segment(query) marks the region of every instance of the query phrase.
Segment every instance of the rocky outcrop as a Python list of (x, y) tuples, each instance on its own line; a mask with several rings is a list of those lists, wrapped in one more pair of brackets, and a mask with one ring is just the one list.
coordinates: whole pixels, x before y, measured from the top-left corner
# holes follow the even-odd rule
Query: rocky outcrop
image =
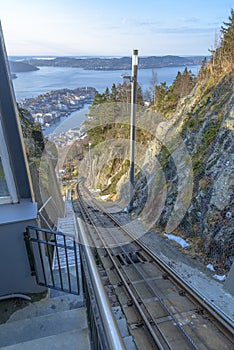
[[(176, 147), (167, 142), (157, 155), (158, 160), (163, 171), (164, 181), (155, 181), (158, 176), (152, 171), (151, 180), (153, 187), (150, 191), (150, 198), (147, 207), (147, 215), (143, 218), (148, 221), (155, 217), (155, 224), (159, 230), (176, 233), (192, 240), (198, 253), (203, 251), (208, 260), (228, 270), (234, 259), (234, 237), (233, 233), (234, 221), (234, 140), (233, 136), (234, 126), (234, 73), (220, 79), (218, 84), (211, 86), (208, 80), (201, 86), (196, 86), (192, 94), (182, 101), (178, 107), (174, 117), (164, 129), (164, 134), (178, 137), (183, 141), (184, 153)], [(136, 203), (141, 206), (145, 193), (136, 193)], [(163, 185), (166, 190), (164, 194), (164, 205), (160, 204), (160, 216), (158, 203), (161, 199)], [(155, 142), (161, 140), (158, 135)], [(141, 185), (137, 184), (136, 189)]]

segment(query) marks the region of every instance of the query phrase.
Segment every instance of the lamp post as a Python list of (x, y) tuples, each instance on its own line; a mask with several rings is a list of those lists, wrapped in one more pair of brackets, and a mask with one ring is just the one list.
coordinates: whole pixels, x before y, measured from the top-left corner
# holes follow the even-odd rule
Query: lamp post
[(132, 67), (131, 88), (131, 119), (130, 140), (130, 194), (130, 200), (128, 208), (130, 212), (133, 208), (133, 204), (134, 182), (134, 167), (135, 145), (135, 126), (136, 112), (137, 90), (137, 83), (138, 61), (138, 50), (134, 49), (133, 51), (132, 58)]

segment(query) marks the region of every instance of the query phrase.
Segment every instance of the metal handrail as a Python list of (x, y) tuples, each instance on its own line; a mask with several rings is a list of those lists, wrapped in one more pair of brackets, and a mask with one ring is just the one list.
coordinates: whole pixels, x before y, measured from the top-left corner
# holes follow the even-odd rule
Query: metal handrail
[(52, 230), (51, 226), (50, 225), (46, 219), (45, 218), (43, 214), (42, 215), (42, 211), (52, 198), (52, 197), (51, 195), (41, 207), (38, 211), (38, 215), (42, 218), (49, 229)]
[(78, 225), (80, 237), (79, 238), (83, 247), (86, 258), (86, 260), (95, 294), (102, 321), (106, 336), (109, 350), (125, 350), (126, 348), (125, 346), (115, 319), (108, 299), (96, 266), (96, 264), (84, 230), (83, 224), (80, 218), (77, 218)]

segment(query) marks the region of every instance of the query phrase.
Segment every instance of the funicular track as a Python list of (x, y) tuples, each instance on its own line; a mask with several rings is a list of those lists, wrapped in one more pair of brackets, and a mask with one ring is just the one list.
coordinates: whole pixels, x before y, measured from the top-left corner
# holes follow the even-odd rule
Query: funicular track
[(209, 307), (208, 303), (193, 292), (189, 287), (186, 282), (178, 278), (169, 267), (151, 253), (147, 247), (134, 238), (133, 234), (127, 231), (119, 222), (91, 197), (87, 190), (79, 187), (78, 192), (79, 199), (74, 205), (74, 209), (80, 213), (88, 229), (90, 244), (94, 246), (107, 275), (113, 286), (125, 314), (131, 332), (138, 348), (179, 350), (196, 349), (216, 349), (229, 350), (234, 349), (233, 334), (233, 324)]

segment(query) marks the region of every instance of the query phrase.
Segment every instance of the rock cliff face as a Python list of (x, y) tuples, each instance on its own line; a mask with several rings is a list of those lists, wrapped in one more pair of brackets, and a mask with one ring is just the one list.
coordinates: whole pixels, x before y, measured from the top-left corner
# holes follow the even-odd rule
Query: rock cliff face
[[(164, 132), (164, 139), (171, 140), (180, 134), (180, 143), (166, 141), (161, 149), (156, 155), (163, 172), (164, 179), (159, 181), (161, 175), (157, 174), (157, 166), (151, 174), (151, 189), (144, 187), (139, 191), (141, 179), (136, 183), (136, 201), (139, 213), (142, 209), (142, 203), (147, 202), (147, 213), (143, 219), (148, 220), (156, 217), (155, 225), (160, 230), (176, 233), (190, 239), (193, 245), (195, 255), (203, 252), (211, 262), (229, 270), (234, 258), (234, 237), (233, 233), (234, 221), (234, 99), (234, 72), (220, 79), (218, 84), (213, 85), (211, 80), (206, 81), (201, 85), (196, 86), (192, 94), (181, 101), (173, 118), (167, 123), (162, 123), (161, 135), (156, 133), (156, 139), (152, 142), (158, 144)], [(160, 214), (158, 204), (163, 198), (164, 204), (160, 206)], [(146, 189), (150, 198), (146, 199)]]
[[(182, 236), (190, 242), (190, 254), (195, 257), (199, 256), (206, 261), (228, 270), (234, 259), (234, 237), (233, 233), (234, 221), (234, 137), (234, 72), (215, 81), (209, 77), (197, 84), (190, 95), (181, 100), (172, 118), (168, 120), (150, 110), (141, 111), (137, 115), (137, 126), (142, 138), (137, 138), (136, 147), (136, 178), (134, 198), (135, 209), (134, 214), (142, 219), (150, 228), (154, 228), (159, 233), (167, 232)], [(102, 190), (102, 194), (111, 194), (112, 199), (119, 200), (123, 207), (128, 204), (129, 188), (128, 180), (129, 176), (129, 141), (117, 138), (104, 142), (93, 149), (92, 154), (93, 186)], [(116, 125), (109, 131), (113, 133), (113, 129)]]
[(25, 147), (28, 160), (35, 200), (38, 206), (38, 210), (41, 209), (39, 219), (41, 219), (41, 226), (45, 228), (56, 227), (58, 218), (64, 216), (64, 203), (60, 192), (60, 188), (55, 171), (55, 167), (57, 162), (57, 154), (55, 146), (49, 142), (47, 142), (43, 137), (41, 126), (34, 124), (30, 114), (25, 110), (19, 109), (20, 121), (25, 144)]
[(208, 255), (216, 262), (223, 264), (225, 268), (230, 268), (233, 259), (234, 251), (234, 237), (233, 233), (234, 221), (234, 143), (233, 136), (234, 132), (234, 73), (222, 79), (218, 85), (213, 89), (202, 94), (202, 99), (207, 99), (202, 104), (194, 109), (191, 119), (200, 121), (200, 125), (191, 132), (188, 126), (189, 120), (185, 125), (185, 142), (190, 148), (190, 152), (197, 166), (194, 178), (194, 188), (193, 199), (185, 218), (190, 229), (188, 231), (203, 239), (203, 248)]

